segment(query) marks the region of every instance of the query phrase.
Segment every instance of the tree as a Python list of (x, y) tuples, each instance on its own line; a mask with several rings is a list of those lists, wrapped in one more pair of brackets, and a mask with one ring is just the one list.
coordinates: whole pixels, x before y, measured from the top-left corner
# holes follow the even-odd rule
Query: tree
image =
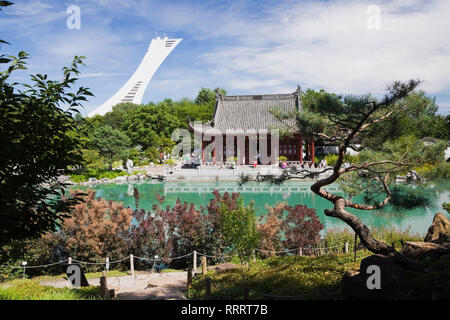
[(404, 136), (413, 136), (417, 139), (428, 137), (433, 137), (437, 139), (447, 140), (450, 139), (450, 130), (448, 130), (445, 118), (437, 113), (438, 109), (435, 99), (428, 96), (422, 91), (412, 93), (396, 102), (395, 109), (389, 120), (367, 129), (367, 131), (362, 133), (360, 137), (364, 145), (373, 149), (377, 149), (382, 146), (385, 141), (392, 141)]
[(322, 223), (319, 220), (315, 210), (302, 205), (297, 205), (294, 207), (291, 206), (284, 208), (289, 212), (283, 222), (284, 226), (286, 240), (285, 241), (287, 248), (310, 248), (320, 244), (320, 232), (324, 227)]
[(114, 106), (112, 111), (105, 114), (102, 119), (104, 125), (108, 125), (115, 129), (120, 130), (124, 130), (126, 129), (125, 125), (127, 120), (130, 116), (130, 115), (138, 110), (143, 106), (131, 103), (120, 103)]
[(109, 126), (101, 126), (96, 128), (92, 135), (92, 143), (94, 147), (98, 150), (99, 154), (107, 159), (108, 166), (110, 171), (112, 171), (113, 162), (119, 160), (126, 158), (128, 155), (128, 149), (131, 144), (131, 142), (127, 135), (123, 132), (119, 130), (114, 129)]
[(70, 256), (83, 261), (96, 261), (103, 260), (107, 257), (115, 257), (118, 259), (128, 255), (129, 253), (126, 245), (128, 233), (132, 219), (132, 210), (129, 208), (124, 208), (123, 204), (103, 199), (95, 199), (95, 192), (88, 189), (88, 195), (83, 195), (84, 201), (76, 205), (69, 210), (70, 218), (64, 220), (59, 235), (65, 240), (65, 249)]
[(216, 92), (218, 92), (222, 95), (224, 96), (227, 94), (226, 90), (221, 88), (217, 88), (214, 90), (202, 87), (197, 96), (194, 102), (198, 105), (215, 105), (216, 99)]
[[(355, 215), (345, 209), (350, 208), (368, 211), (382, 209), (397, 195), (392, 192), (389, 186), (396, 173), (408, 170), (411, 164), (405, 161), (405, 153), (395, 149), (389, 154), (376, 152), (372, 154), (372, 158), (357, 164), (344, 164), (347, 148), (364, 133), (387, 122), (397, 110), (399, 101), (407, 97), (419, 85), (419, 81), (411, 80), (406, 83), (396, 82), (389, 86), (385, 97), (380, 100), (374, 98), (369, 95), (361, 96), (340, 96), (324, 93), (312, 98), (307, 108), (316, 116), (311, 118), (311, 114), (300, 112), (296, 114), (298, 130), (302, 132), (309, 132), (314, 138), (338, 145), (338, 158), (333, 168), (327, 168), (315, 173), (294, 167), (277, 177), (271, 176), (259, 177), (259, 179), (279, 183), (295, 178), (303, 179), (325, 173), (331, 173), (328, 177), (320, 179), (311, 186), (311, 190), (316, 194), (332, 203), (334, 208), (324, 210), (325, 215), (337, 218), (345, 222), (353, 229), (367, 249), (377, 254), (391, 255), (401, 263), (411, 266), (410, 261), (392, 247), (381, 241), (375, 239), (366, 225)], [(361, 187), (372, 194), (384, 195), (382, 199), (370, 204), (354, 202), (351, 196), (347, 198), (324, 190), (323, 187), (338, 181), (342, 182), (350, 178), (356, 179)], [(310, 127), (315, 128), (312, 133)]]
[(259, 242), (259, 236), (256, 224), (257, 220), (255, 214), (254, 206), (253, 202), (246, 206), (244, 206), (242, 198), (238, 198), (236, 202), (236, 209), (229, 209), (226, 203), (222, 202), (220, 209), (221, 214), (220, 219), (221, 231), (226, 245), (230, 251), (238, 256), (242, 264), (249, 262), (252, 255)]
[(176, 117), (170, 112), (170, 108), (168, 109), (161, 108), (157, 106), (147, 105), (130, 114), (126, 121), (125, 127), (125, 131), (130, 138), (133, 145), (140, 145), (144, 151), (151, 146), (156, 146), (163, 147), (170, 146), (171, 137), (174, 130), (180, 128), (180, 123)]
[[(58, 177), (65, 169), (79, 165), (82, 160), (78, 152), (79, 138), (76, 133), (73, 116), (88, 96), (92, 96), (88, 89), (82, 87), (72, 92), (71, 91), (78, 78), (79, 68), (83, 63), (84, 57), (75, 57), (70, 67), (63, 68), (63, 77), (61, 81), (49, 80), (47, 75), (31, 75), (31, 84), (8, 83), (9, 76), (17, 70), (25, 69), (28, 56), (25, 52), (20, 52), (17, 57), (0, 57), (0, 64), (8, 64), (8, 68), (0, 73), (0, 194), (0, 245), (15, 239), (34, 238), (44, 233), (55, 231), (65, 217), (69, 207), (77, 203), (80, 199), (76, 197), (62, 198), (65, 185), (58, 182)], [(0, 1), (1, 6), (9, 5), (8, 1)]]
[(261, 251), (262, 255), (269, 256), (276, 256), (275, 252), (280, 251), (283, 247), (282, 241), (281, 239), (283, 235), (284, 229), (284, 223), (283, 216), (284, 210), (286, 206), (283, 202), (273, 207), (266, 206), (269, 212), (265, 215), (259, 217), (259, 221), (257, 225), (258, 232), (260, 236), (260, 240), (259, 247)]

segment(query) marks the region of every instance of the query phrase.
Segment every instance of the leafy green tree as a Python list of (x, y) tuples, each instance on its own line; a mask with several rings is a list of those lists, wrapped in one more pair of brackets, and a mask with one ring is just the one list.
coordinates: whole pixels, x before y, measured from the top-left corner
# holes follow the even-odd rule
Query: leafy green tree
[(221, 202), (220, 213), (220, 228), (225, 243), (231, 252), (239, 257), (241, 264), (248, 263), (252, 255), (259, 244), (259, 233), (257, 227), (257, 220), (253, 202), (246, 206), (243, 203), (242, 197), (236, 200), (236, 208), (230, 209), (225, 202)]
[(381, 122), (370, 128), (361, 135), (361, 140), (364, 145), (373, 149), (378, 149), (383, 145), (385, 141), (392, 141), (403, 136), (413, 136), (417, 139), (428, 137), (433, 137), (437, 139), (447, 140), (450, 139), (450, 131), (445, 118), (437, 113), (438, 109), (435, 99), (428, 96), (422, 91), (418, 91), (410, 94), (397, 102), (392, 114), (386, 121)]
[(128, 155), (131, 142), (126, 133), (108, 126), (101, 126), (96, 128), (92, 135), (92, 143), (101, 156), (105, 157), (109, 167), (109, 171), (112, 171), (113, 162), (119, 160), (125, 159)]
[[(398, 193), (391, 190), (389, 186), (397, 174), (411, 168), (412, 164), (405, 160), (405, 153), (400, 154), (395, 150), (390, 153), (373, 153), (369, 159), (364, 159), (360, 156), (359, 163), (355, 164), (344, 165), (347, 150), (351, 144), (358, 140), (369, 130), (390, 120), (399, 110), (399, 102), (408, 97), (419, 85), (421, 81), (411, 80), (405, 83), (395, 82), (388, 87), (387, 93), (383, 99), (377, 99), (369, 95), (358, 96), (348, 95), (343, 97), (325, 93), (312, 96), (307, 109), (321, 118), (322, 123), (315, 118), (311, 124), (314, 128), (313, 137), (338, 146), (338, 157), (333, 168), (326, 168), (318, 172), (313, 172), (300, 168), (293, 167), (276, 177), (272, 176), (261, 177), (260, 180), (268, 180), (274, 183), (282, 183), (290, 178), (303, 179), (317, 176), (326, 172), (328, 177), (320, 178), (310, 187), (313, 192), (331, 203), (333, 207), (324, 211), (325, 215), (337, 218), (345, 222), (353, 229), (367, 249), (377, 254), (391, 255), (401, 263), (409, 266), (413, 264), (403, 255), (387, 244), (374, 238), (368, 227), (354, 214), (349, 212), (346, 208), (350, 208), (367, 211), (382, 209), (391, 202), (399, 204)], [(347, 198), (323, 189), (327, 185), (337, 182), (343, 183), (347, 181), (353, 182), (360, 190), (380, 196), (372, 203), (359, 203), (351, 197)], [(300, 111), (296, 115), (298, 129), (302, 131), (307, 124), (309, 119)]]
[(174, 114), (180, 122), (182, 128), (189, 128), (189, 122), (199, 121), (206, 122), (212, 120), (215, 108), (215, 104), (203, 104), (199, 105), (189, 99), (185, 98), (173, 104), (171, 109)]
[[(80, 146), (79, 137), (75, 134), (76, 128), (73, 115), (78, 113), (78, 109), (88, 96), (93, 96), (86, 88), (81, 87), (72, 92), (71, 91), (78, 78), (80, 65), (83, 65), (83, 57), (76, 57), (70, 66), (63, 69), (63, 79), (59, 81), (49, 80), (47, 75), (31, 75), (31, 84), (8, 83), (8, 79), (13, 72), (25, 68), (28, 55), (21, 51), (17, 57), (0, 58), (0, 63), (9, 65), (0, 74), (0, 192), (0, 245), (16, 239), (23, 239), (36, 237), (43, 233), (55, 231), (65, 217), (69, 207), (77, 203), (80, 199), (76, 197), (63, 198), (65, 184), (59, 183), (58, 178), (65, 169), (78, 165), (83, 161), (78, 151)], [(9, 2), (1, 1), (0, 6), (9, 6)]]
[(196, 100), (195, 98), (195, 103), (198, 105), (214, 105), (216, 100), (216, 91), (218, 90), (221, 95), (225, 95), (227, 94), (226, 90), (221, 88), (217, 88), (214, 90), (202, 87), (198, 94)]
[(103, 124), (108, 125), (115, 129), (120, 130), (125, 130), (125, 125), (127, 120), (131, 114), (135, 112), (143, 106), (131, 103), (120, 103), (113, 107), (113, 111), (106, 113), (103, 117)]
[(443, 207), (449, 214), (450, 212), (450, 203), (443, 203)]
[(180, 127), (180, 123), (176, 117), (169, 110), (158, 107), (158, 106), (147, 105), (141, 107), (141, 108), (128, 116), (125, 126), (126, 130), (125, 131), (130, 138), (133, 145), (140, 145), (144, 151), (151, 146), (163, 145), (168, 141), (163, 139), (170, 139), (174, 130), (178, 129)]

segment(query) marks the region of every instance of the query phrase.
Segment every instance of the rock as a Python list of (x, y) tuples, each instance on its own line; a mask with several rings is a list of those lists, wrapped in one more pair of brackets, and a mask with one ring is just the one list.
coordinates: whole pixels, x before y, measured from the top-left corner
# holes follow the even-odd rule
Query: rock
[(125, 176), (118, 176), (120, 177), (116, 177), (113, 181), (116, 183), (126, 183), (127, 181), (127, 177)]
[(128, 176), (127, 180), (129, 181), (127, 182), (132, 182), (136, 181), (138, 177), (135, 175), (130, 175), (131, 176)]
[(424, 240), (426, 242), (443, 243), (450, 242), (450, 220), (446, 218), (444, 214), (439, 212), (435, 216), (432, 224), (429, 228), (426, 236)]
[(146, 174), (140, 173), (136, 175), (139, 180), (144, 180), (146, 178)]
[[(381, 255), (373, 255), (361, 260), (360, 273), (348, 272), (342, 277), (341, 287), (343, 295), (345, 299), (378, 300), (398, 300), (407, 299), (410, 293), (412, 287), (406, 279), (404, 270), (389, 257)], [(372, 276), (373, 272), (367, 272), (368, 266), (378, 266), (380, 269), (380, 289), (369, 289), (367, 283), (368, 278)]]
[(402, 248), (401, 253), (410, 258), (415, 260), (424, 259), (428, 257), (437, 258), (445, 254), (450, 254), (450, 243), (441, 244), (430, 242), (405, 242)]
[(240, 265), (231, 263), (230, 262), (226, 262), (218, 265), (208, 266), (207, 269), (210, 270), (222, 271), (229, 270), (239, 269), (240, 267)]
[(98, 183), (98, 179), (94, 178), (89, 178), (88, 180), (88, 184), (94, 184)]
[(407, 178), (405, 176), (397, 175), (395, 181), (395, 183), (403, 183), (407, 181)]

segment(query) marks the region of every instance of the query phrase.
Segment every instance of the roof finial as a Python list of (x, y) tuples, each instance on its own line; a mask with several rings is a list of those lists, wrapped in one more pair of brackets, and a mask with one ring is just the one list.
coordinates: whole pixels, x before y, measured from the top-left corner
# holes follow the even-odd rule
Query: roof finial
[(297, 85), (297, 88), (296, 93), (300, 95), (301, 93), (301, 86), (299, 85)]
[(218, 88), (215, 89), (216, 96), (216, 100), (220, 99), (221, 98), (220, 89)]

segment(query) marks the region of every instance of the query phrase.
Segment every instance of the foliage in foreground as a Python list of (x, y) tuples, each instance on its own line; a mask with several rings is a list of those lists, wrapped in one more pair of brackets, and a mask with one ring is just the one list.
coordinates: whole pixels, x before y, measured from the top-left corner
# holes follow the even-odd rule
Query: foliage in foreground
[(100, 294), (100, 287), (89, 287), (77, 289), (61, 288), (56, 288), (48, 286), (44, 286), (34, 281), (28, 280), (20, 280), (13, 283), (6, 287), (0, 287), (0, 300), (97, 300), (101, 299)]
[[(354, 243), (354, 232), (347, 230), (330, 230), (323, 236), (319, 235), (323, 227), (314, 210), (301, 205), (291, 207), (281, 203), (272, 208), (267, 206), (268, 214), (256, 219), (251, 209), (239, 204), (239, 195), (214, 192), (214, 197), (206, 207), (198, 209), (193, 205), (178, 200), (174, 207), (154, 206), (151, 211), (126, 209), (119, 203), (96, 198), (93, 191), (88, 191), (85, 201), (75, 206), (70, 213), (72, 217), (64, 221), (58, 233), (48, 234), (37, 240), (16, 241), (7, 246), (3, 246), (0, 251), (0, 264), (10, 266), (0, 268), (0, 281), (6, 281), (22, 276), (21, 261), (27, 261), (29, 266), (50, 264), (71, 257), (76, 260), (94, 262), (104, 261), (107, 256), (112, 261), (125, 258), (130, 254), (141, 257), (152, 257), (156, 255), (162, 258), (167, 267), (181, 269), (191, 266), (192, 256), (174, 260), (169, 257), (177, 257), (191, 254), (195, 250), (213, 256), (221, 256), (240, 252), (244, 261), (248, 261), (254, 249), (260, 249), (256, 254), (260, 257), (275, 256), (270, 251), (279, 251), (303, 248), (303, 254), (315, 253), (307, 247), (331, 247), (332, 252), (343, 251), (345, 242), (349, 243), (350, 251)], [(372, 230), (376, 238), (400, 248), (402, 241), (420, 241), (422, 236), (403, 230), (382, 228)], [(58, 275), (64, 272), (63, 267), (58, 265), (43, 269), (35, 268), (27, 270), (27, 276)], [(153, 268), (153, 263), (137, 260), (134, 267), (138, 270), (147, 270)], [(86, 265), (85, 272), (100, 271), (105, 265)], [(128, 260), (112, 265), (117, 270), (128, 269)], [(213, 259), (208, 263), (221, 263), (222, 259)], [(139, 193), (135, 192), (137, 206), (139, 208)], [(244, 207), (247, 219), (240, 219)], [(249, 236), (252, 240), (247, 244)], [(159, 197), (162, 204), (164, 199)]]
[[(332, 300), (341, 299), (340, 282), (345, 271), (358, 269), (361, 260), (371, 254), (366, 250), (357, 252), (357, 261), (353, 262), (353, 254), (328, 255), (319, 257), (303, 256), (272, 257), (252, 263), (245, 280), (249, 290), (249, 299), (287, 300), (320, 299)], [(243, 288), (244, 284), (240, 269), (209, 272), (207, 276), (212, 280), (211, 299), (243, 299)], [(205, 299), (205, 280), (202, 276), (194, 279), (192, 289), (188, 295), (193, 299)]]

